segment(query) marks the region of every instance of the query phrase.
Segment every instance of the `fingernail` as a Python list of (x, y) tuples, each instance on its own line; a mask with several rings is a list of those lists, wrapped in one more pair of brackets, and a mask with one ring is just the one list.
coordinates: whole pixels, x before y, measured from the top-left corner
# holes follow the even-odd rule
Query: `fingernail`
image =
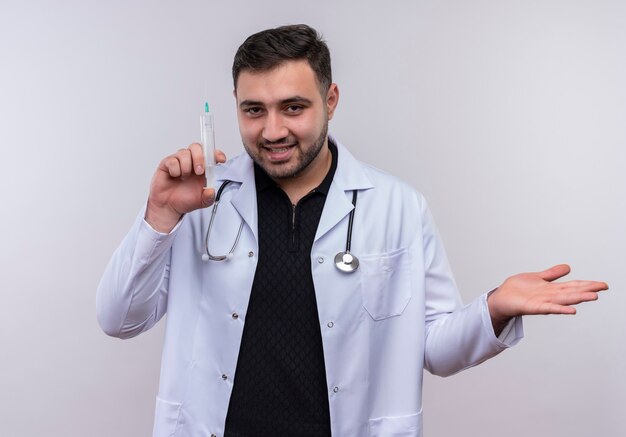
[(202, 166), (201, 165), (197, 165), (199, 166), (196, 166), (195, 170), (197, 175), (198, 175), (202, 174), (203, 170)]

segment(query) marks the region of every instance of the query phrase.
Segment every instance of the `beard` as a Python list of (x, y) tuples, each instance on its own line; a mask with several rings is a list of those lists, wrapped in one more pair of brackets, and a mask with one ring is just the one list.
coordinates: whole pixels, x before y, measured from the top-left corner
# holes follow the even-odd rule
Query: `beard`
[(276, 164), (264, 161), (260, 152), (254, 151), (244, 143), (244, 147), (254, 162), (258, 165), (273, 179), (277, 180), (294, 178), (300, 175), (315, 159), (321, 151), (327, 139), (328, 127), (328, 120), (325, 120), (324, 124), (317, 139), (307, 149), (302, 149), (299, 142), (293, 141), (288, 137), (274, 142), (259, 142), (256, 146), (256, 150), (260, 150), (269, 145), (278, 146), (282, 144), (292, 144), (296, 142), (299, 152), (295, 154), (296, 161), (293, 163), (280, 163)]

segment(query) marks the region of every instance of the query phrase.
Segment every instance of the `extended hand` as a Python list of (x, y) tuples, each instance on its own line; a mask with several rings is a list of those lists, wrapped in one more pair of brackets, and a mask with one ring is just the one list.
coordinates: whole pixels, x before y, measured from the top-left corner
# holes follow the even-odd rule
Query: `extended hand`
[[(205, 164), (202, 146), (197, 143), (193, 143), (187, 148), (181, 149), (176, 153), (165, 158), (161, 161), (152, 179), (145, 218), (148, 223), (155, 229), (161, 232), (170, 232), (184, 213), (209, 206), (214, 202), (215, 189), (205, 189)], [(217, 163), (225, 162), (226, 158), (223, 152), (216, 150), (215, 157)]]
[(488, 297), (488, 305), (495, 334), (499, 334), (510, 318), (522, 315), (545, 314), (576, 314), (576, 309), (572, 306), (584, 302), (597, 300), (599, 291), (608, 290), (608, 286), (605, 282), (576, 280), (565, 282), (552, 282), (570, 273), (570, 267), (564, 264), (555, 266), (542, 272), (518, 274), (509, 278)]

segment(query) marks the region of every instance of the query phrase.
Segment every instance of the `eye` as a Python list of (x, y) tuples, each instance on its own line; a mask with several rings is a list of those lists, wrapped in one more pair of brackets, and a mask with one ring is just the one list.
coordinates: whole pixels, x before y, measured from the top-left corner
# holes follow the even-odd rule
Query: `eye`
[(286, 107), (285, 110), (286, 113), (292, 115), (300, 113), (305, 108), (301, 105), (299, 105), (293, 104)]
[(263, 109), (260, 107), (248, 107), (243, 109), (243, 112), (247, 115), (251, 117), (256, 117), (262, 114), (263, 113)]

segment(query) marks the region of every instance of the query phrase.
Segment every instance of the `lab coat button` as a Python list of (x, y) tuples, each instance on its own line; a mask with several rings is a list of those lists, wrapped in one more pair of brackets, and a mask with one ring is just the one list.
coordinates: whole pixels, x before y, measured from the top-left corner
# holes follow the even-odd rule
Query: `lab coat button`
[(324, 258), (322, 257), (318, 257), (318, 259), (317, 260), (319, 264), (322, 264), (324, 262)]
[(249, 251), (248, 254), (249, 257), (253, 257), (254, 256), (254, 252), (253, 251)]
[(221, 376), (224, 381), (226, 381), (228, 378), (229, 377), (225, 374), (221, 374), (223, 375)]
[(339, 389), (338, 387), (334, 387), (333, 390), (334, 393), (336, 393), (340, 390)]
[(232, 313), (232, 315), (231, 316), (233, 320), (237, 320), (239, 316), (237, 313)]
[(331, 322), (328, 322), (327, 325), (330, 329), (331, 328), (335, 325), (334, 324), (331, 320)]

